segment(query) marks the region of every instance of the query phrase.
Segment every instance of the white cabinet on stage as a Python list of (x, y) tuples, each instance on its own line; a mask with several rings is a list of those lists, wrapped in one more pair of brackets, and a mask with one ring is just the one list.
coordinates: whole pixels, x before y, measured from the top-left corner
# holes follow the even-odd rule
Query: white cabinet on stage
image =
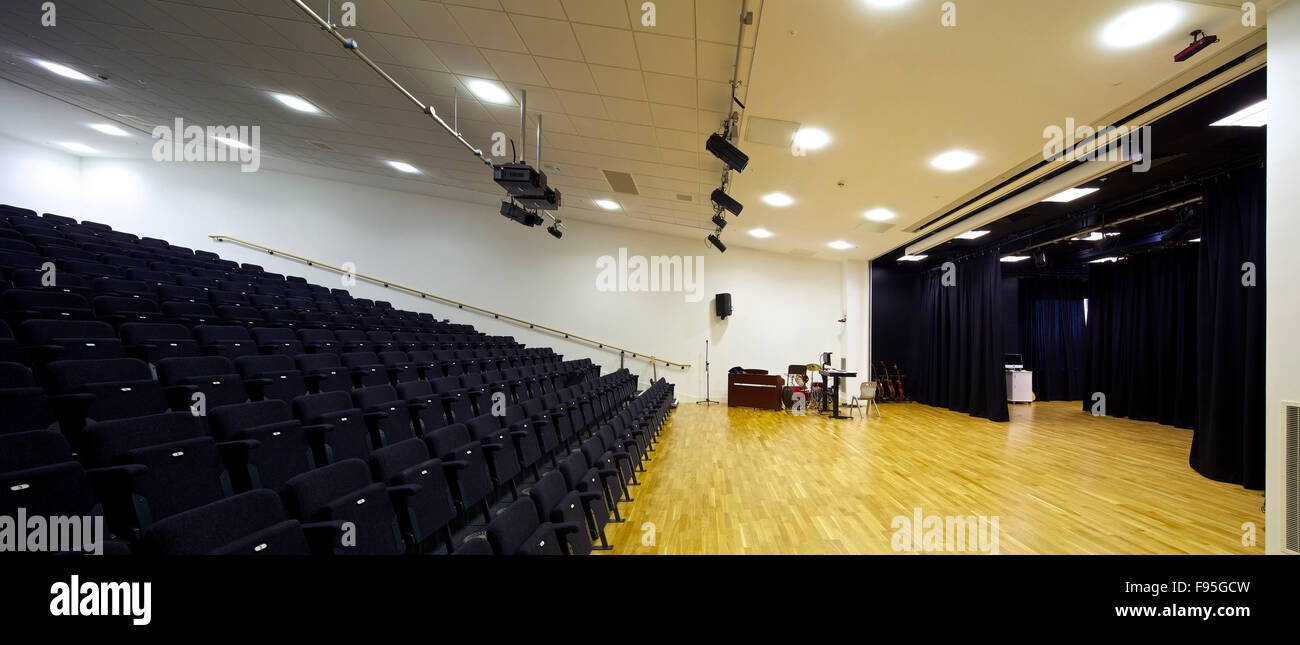
[(1028, 403), (1034, 401), (1033, 390), (1032, 371), (1024, 370), (1007, 370), (1006, 375), (1007, 402), (1018, 403)]

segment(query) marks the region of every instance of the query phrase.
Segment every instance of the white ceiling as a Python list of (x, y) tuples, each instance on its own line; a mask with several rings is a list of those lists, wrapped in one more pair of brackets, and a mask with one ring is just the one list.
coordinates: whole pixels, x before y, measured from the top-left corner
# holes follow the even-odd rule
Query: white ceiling
[[(746, 30), (740, 65), (742, 80), (753, 66), (746, 94), (747, 115), (820, 126), (833, 136), (831, 146), (796, 159), (787, 148), (740, 141), (752, 160), (746, 172), (734, 176), (733, 195), (747, 206), (724, 236), (728, 244), (785, 252), (803, 248), (824, 259), (872, 258), (913, 238), (902, 231), (1040, 151), (1043, 128), (1071, 117), (1085, 123), (1139, 97), (1191, 66), (1171, 62), (1192, 28), (1204, 28), (1230, 42), (1250, 33), (1238, 23), (1239, 10), (1183, 2), (1181, 24), (1156, 43), (1120, 52), (1102, 47), (1096, 35), (1109, 19), (1150, 0), (984, 0), (958, 3), (958, 27), (941, 27), (938, 4), (921, 0), (887, 11), (858, 0), (749, 0), (759, 28)], [(545, 114), (544, 166), (565, 197), (563, 219), (597, 221), (702, 238), (712, 213), (706, 202), (722, 167), (702, 147), (727, 112), (741, 0), (656, 0), (656, 26), (642, 26), (641, 0), (355, 0), (359, 28), (340, 28), (396, 79), (447, 116), (457, 94), (460, 130), (486, 152), (496, 131), (518, 137), (518, 107), (481, 103), (465, 85), (477, 77), (528, 90), (529, 112)], [(181, 116), (191, 124), (261, 125), (265, 167), (312, 166), (383, 186), (411, 182), (381, 162), (395, 158), (421, 167), (419, 192), (490, 204), (502, 196), (486, 168), (285, 0), (59, 0), (57, 27), (41, 27), (38, 2), (0, 6), (0, 77), (141, 131)], [(6, 99), (0, 132), (47, 144), (57, 111), (35, 114)], [(927, 166), (932, 155), (957, 146), (979, 153), (981, 162), (967, 171), (943, 174)], [(29, 62), (32, 57), (60, 62), (109, 80), (86, 83), (56, 77)], [(325, 110), (321, 117), (288, 111), (269, 98), (272, 90), (300, 95)], [(147, 139), (130, 146), (90, 132), (82, 139), (115, 155), (147, 156)], [(886, 233), (866, 230), (861, 212), (883, 206), (900, 214)], [(613, 194), (601, 170), (630, 172), (641, 195)], [(775, 189), (796, 197), (795, 206), (774, 210), (759, 199)], [(601, 212), (590, 201), (610, 197), (625, 206), (620, 213)], [(743, 234), (756, 225), (777, 233), (767, 241)], [(855, 249), (835, 252), (824, 245), (832, 239), (849, 240)], [(306, 2), (323, 14), (325, 1)]]

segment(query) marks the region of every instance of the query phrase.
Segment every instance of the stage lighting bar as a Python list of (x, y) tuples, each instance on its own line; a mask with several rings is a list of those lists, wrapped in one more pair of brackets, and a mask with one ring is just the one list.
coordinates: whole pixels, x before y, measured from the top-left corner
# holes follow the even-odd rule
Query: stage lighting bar
[(544, 219), (534, 211), (530, 211), (520, 207), (511, 202), (502, 202), (500, 214), (506, 218), (528, 227), (534, 227), (543, 223)]
[(720, 232), (726, 227), (728, 223), (726, 219), (721, 213), (715, 215), (712, 219), (712, 221), (717, 228), (717, 231)]

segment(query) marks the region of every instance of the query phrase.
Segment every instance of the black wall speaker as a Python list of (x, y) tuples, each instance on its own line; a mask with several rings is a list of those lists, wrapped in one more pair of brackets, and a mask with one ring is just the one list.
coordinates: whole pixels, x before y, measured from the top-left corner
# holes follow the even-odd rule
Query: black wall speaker
[(721, 293), (716, 295), (716, 315), (724, 320), (733, 313), (731, 293)]

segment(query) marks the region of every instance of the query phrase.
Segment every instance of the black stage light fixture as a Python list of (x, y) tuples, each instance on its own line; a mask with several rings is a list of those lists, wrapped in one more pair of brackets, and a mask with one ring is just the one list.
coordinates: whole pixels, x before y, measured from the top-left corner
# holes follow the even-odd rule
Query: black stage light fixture
[(742, 173), (750, 160), (747, 156), (718, 133), (713, 133), (706, 142), (706, 149), (716, 157), (722, 161), (732, 170)]
[(726, 249), (726, 246), (716, 234), (712, 234), (706, 237), (708, 242), (719, 250), (720, 252), (725, 253)]
[(743, 205), (726, 194), (722, 188), (718, 188), (713, 191), (711, 195), (711, 199), (714, 204), (735, 215), (739, 216), (743, 209)]
[(547, 179), (545, 173), (540, 172), (525, 163), (507, 163), (493, 166), (493, 177), (496, 182), (511, 195), (517, 197), (543, 195), (547, 189)]
[(543, 223), (543, 218), (535, 212), (529, 211), (510, 202), (502, 202), (500, 213), (503, 216), (527, 227), (534, 227)]
[(1193, 40), (1191, 44), (1174, 57), (1175, 62), (1184, 62), (1199, 53), (1213, 44), (1219, 42), (1219, 38), (1214, 35), (1208, 35), (1202, 30), (1196, 30), (1190, 33)]
[(547, 188), (540, 193), (514, 197), (523, 207), (535, 210), (544, 210), (549, 211), (558, 210), (561, 206), (561, 192), (552, 188)]
[(548, 233), (557, 239), (562, 239), (563, 235), (563, 231), (559, 225), (560, 223), (558, 221), (546, 229)]
[(716, 214), (712, 219), (712, 221), (720, 232), (727, 226), (727, 222), (726, 217), (720, 214)]

